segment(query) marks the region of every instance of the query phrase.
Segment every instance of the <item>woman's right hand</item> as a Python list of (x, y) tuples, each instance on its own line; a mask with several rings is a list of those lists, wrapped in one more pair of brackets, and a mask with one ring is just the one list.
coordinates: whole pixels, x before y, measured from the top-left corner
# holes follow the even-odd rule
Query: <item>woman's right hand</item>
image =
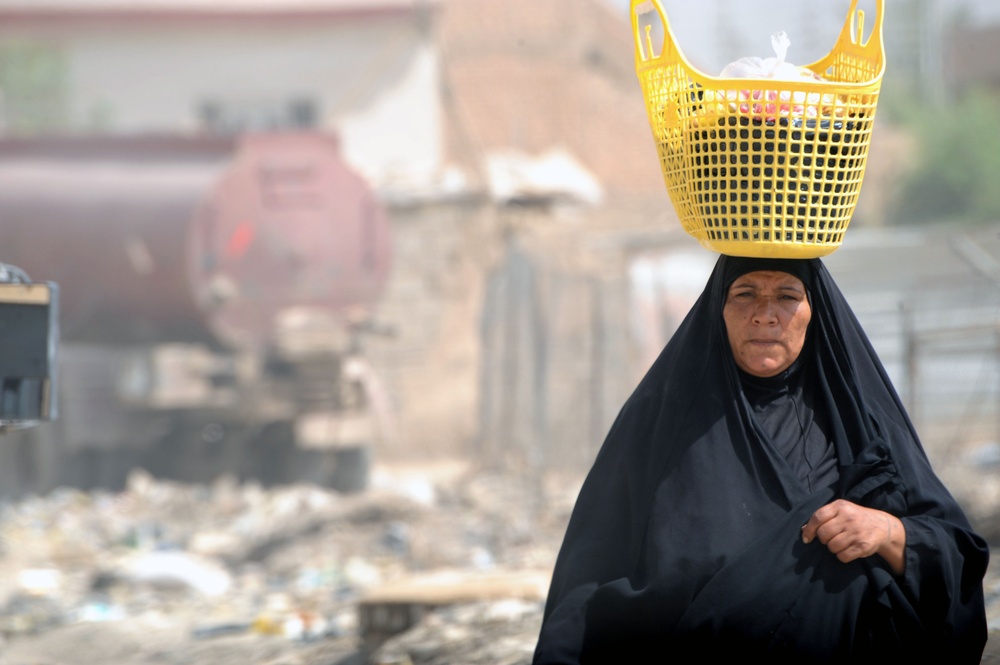
[(883, 511), (865, 507), (843, 499), (839, 499), (819, 508), (802, 528), (802, 541), (807, 544), (817, 539), (844, 563), (878, 554), (885, 560), (896, 575), (901, 575), (905, 568), (905, 552), (906, 534), (904, 525), (897, 517)]

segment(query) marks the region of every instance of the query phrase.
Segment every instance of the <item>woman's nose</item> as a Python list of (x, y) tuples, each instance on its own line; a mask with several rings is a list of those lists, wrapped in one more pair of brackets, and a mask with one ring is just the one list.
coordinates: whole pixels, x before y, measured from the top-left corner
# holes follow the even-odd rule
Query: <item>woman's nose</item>
[(751, 318), (756, 322), (762, 323), (769, 322), (776, 320), (775, 309), (775, 305), (770, 298), (759, 298), (755, 303)]

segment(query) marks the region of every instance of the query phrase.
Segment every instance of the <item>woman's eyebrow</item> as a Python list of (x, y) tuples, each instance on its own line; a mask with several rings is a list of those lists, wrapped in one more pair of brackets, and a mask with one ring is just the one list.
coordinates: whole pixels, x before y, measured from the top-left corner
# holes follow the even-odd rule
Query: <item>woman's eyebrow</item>
[[(730, 291), (747, 289), (758, 290), (762, 289), (761, 285), (751, 280), (746, 281), (735, 281), (730, 287)], [(783, 284), (774, 288), (779, 292), (787, 292), (794, 293), (798, 295), (805, 295), (806, 291), (804, 287), (792, 284)]]
[(797, 285), (791, 284), (786, 284), (778, 287), (779, 290), (786, 291), (791, 291), (802, 294), (805, 293), (805, 289)]

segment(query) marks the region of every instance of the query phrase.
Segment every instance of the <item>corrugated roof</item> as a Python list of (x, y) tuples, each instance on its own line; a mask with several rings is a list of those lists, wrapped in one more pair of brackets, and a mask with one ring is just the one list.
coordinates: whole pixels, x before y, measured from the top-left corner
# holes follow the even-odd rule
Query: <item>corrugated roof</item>
[(537, 155), (554, 148), (566, 149), (610, 190), (620, 192), (666, 194), (633, 62), (634, 49), (630, 23), (604, 0), (578, 0), (572, 4), (561, 0), (447, 0), (441, 4), (436, 25), (442, 57), (451, 155), (457, 161), (469, 163), (494, 150), (510, 148)]

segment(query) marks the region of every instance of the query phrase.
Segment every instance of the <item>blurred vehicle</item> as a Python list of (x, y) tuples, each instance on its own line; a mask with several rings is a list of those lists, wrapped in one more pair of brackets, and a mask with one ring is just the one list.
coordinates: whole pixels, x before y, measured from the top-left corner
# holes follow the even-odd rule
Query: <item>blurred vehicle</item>
[(224, 472), (269, 483), (311, 481), (349, 492), (366, 484), (371, 444), (378, 435), (378, 415), (371, 407), (371, 391), (377, 382), (364, 359), (361, 337), (375, 329), (371, 315), (388, 277), (391, 255), (389, 223), (370, 186), (343, 161), (335, 136), (313, 132), (286, 132), (223, 138), (186, 138), (165, 136), (10, 139), (0, 140), (0, 248), (22, 269), (44, 275), (60, 285), (60, 419), (24, 434), (21, 442), (2, 449), (16, 456), (17, 478), (0, 480), (0, 494), (49, 490), (60, 485), (118, 487), (133, 467), (141, 466), (157, 476), (205, 483)]
[(55, 418), (57, 413), (57, 396), (54, 391), (55, 365), (58, 342), (58, 285), (50, 282), (32, 282), (26, 273), (16, 266), (0, 263), (0, 338), (3, 344), (3, 352), (0, 356), (0, 434), (26, 429)]

